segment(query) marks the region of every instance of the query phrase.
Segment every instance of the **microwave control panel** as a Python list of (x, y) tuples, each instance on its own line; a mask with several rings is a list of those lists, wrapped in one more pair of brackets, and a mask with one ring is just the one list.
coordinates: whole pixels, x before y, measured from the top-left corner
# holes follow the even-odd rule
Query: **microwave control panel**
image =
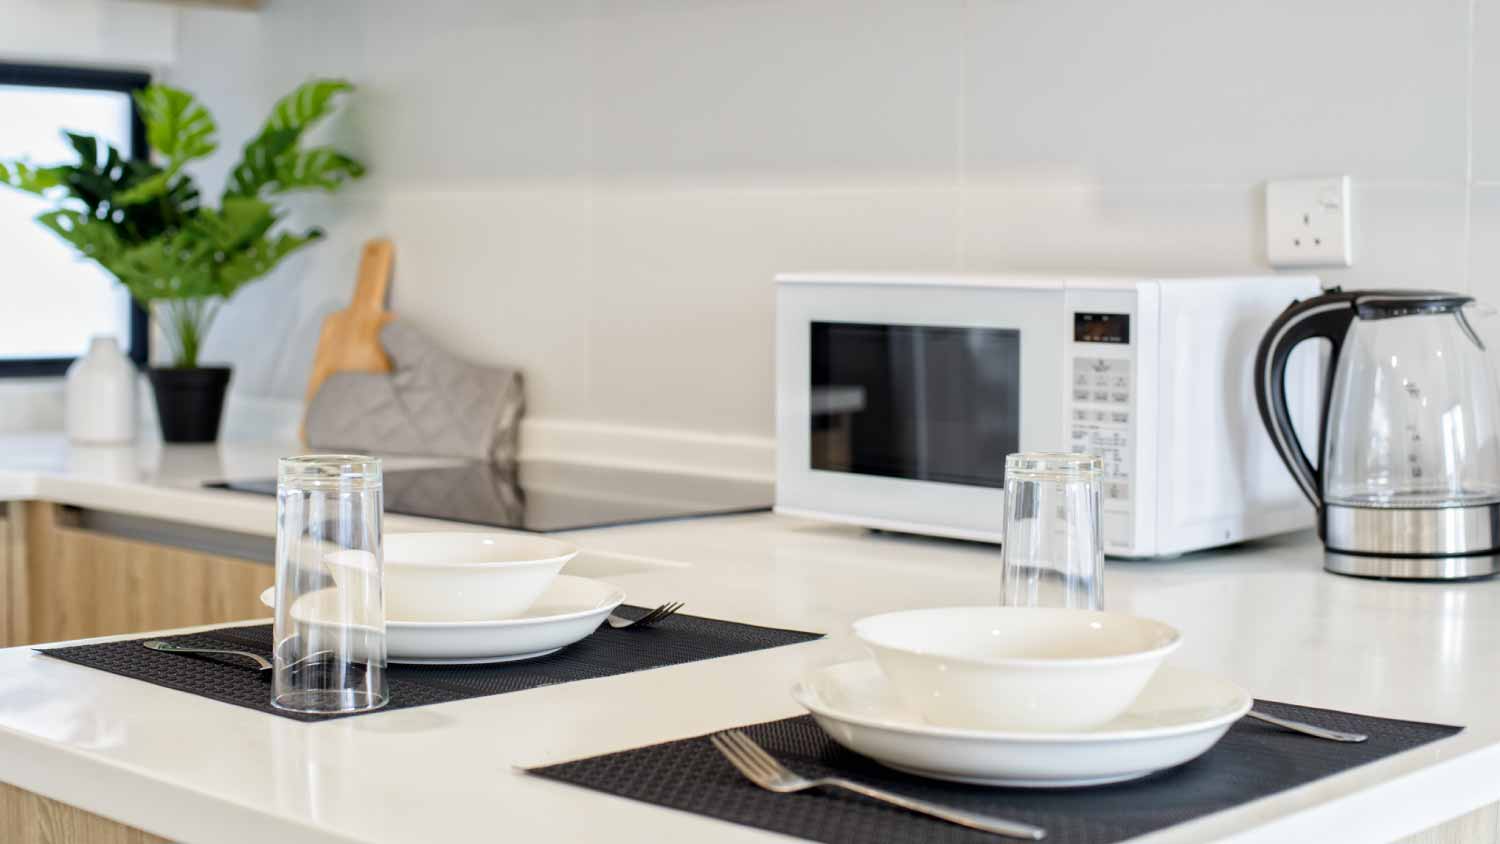
[(1097, 455), (1102, 459), (1101, 500), (1106, 552), (1130, 549), (1132, 540), (1133, 420), (1135, 391), (1129, 314), (1079, 311), (1073, 314), (1074, 334), (1070, 349), (1070, 389), (1067, 418), (1070, 450)]

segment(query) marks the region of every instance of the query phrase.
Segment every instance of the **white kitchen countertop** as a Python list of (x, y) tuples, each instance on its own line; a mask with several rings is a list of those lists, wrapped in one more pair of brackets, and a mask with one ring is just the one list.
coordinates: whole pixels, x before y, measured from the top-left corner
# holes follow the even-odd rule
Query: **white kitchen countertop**
[[(188, 844), (477, 841), (769, 841), (780, 836), (529, 777), (515, 767), (562, 761), (800, 713), (786, 691), (803, 670), (860, 654), (845, 632), (854, 617), (898, 608), (986, 602), (998, 592), (998, 554), (988, 546), (864, 533), (856, 529), (764, 514), (680, 521), (575, 532), (588, 571), (619, 584), (638, 605), (683, 599), (692, 614), (833, 633), (827, 640), (690, 664), (309, 726), (39, 656), (27, 648), (0, 649), (0, 780)], [(1383, 841), (1402, 837), (1500, 798), (1500, 581), (1453, 584), (1372, 582), (1325, 574), (1316, 538), (1305, 533), (1172, 561), (1108, 563), (1105, 590), (1110, 608), (1161, 618), (1182, 629), (1186, 638), (1174, 664), (1224, 672), (1259, 697), (1383, 716), (1466, 725), (1459, 736), (1139, 840), (1153, 842)], [(55, 436), (0, 437), (0, 500), (40, 499), (258, 534), (274, 532), (273, 498), (200, 489), (203, 479), (267, 477), (285, 446), (236, 445), (72, 450)], [(428, 520), (388, 517), (390, 530), (435, 524)]]

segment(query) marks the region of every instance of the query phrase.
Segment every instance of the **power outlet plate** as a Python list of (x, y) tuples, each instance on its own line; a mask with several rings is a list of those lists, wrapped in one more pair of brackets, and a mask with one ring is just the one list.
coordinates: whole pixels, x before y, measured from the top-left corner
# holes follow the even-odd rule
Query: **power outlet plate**
[(1350, 187), (1349, 176), (1327, 178), (1271, 181), (1266, 185), (1266, 223), (1268, 259), (1272, 267), (1348, 267), (1353, 263)]

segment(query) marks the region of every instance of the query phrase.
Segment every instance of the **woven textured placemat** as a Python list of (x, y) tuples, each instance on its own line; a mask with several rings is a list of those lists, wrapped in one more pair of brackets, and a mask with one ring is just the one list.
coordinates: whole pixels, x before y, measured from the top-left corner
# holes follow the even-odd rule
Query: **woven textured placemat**
[[(1398, 721), (1258, 700), (1256, 709), (1337, 729), (1368, 733), (1371, 739), (1361, 744), (1338, 743), (1291, 733), (1246, 718), (1239, 721), (1212, 750), (1192, 762), (1132, 782), (1071, 790), (1033, 790), (971, 786), (921, 778), (888, 769), (831, 741), (808, 715), (743, 727), (752, 738), (795, 771), (808, 777), (839, 775), (915, 797), (1042, 826), (1050, 844), (1103, 844), (1120, 841), (1217, 812), (1455, 734), (1460, 727)], [(702, 736), (529, 770), (532, 774), (662, 806), (830, 844), (991, 844), (1005, 839), (959, 827), (838, 791), (818, 790), (784, 795), (767, 792), (744, 780)]]
[[(822, 634), (763, 627), (678, 614), (649, 628), (617, 630), (605, 624), (587, 638), (551, 655), (521, 662), (482, 665), (422, 666), (392, 664), (386, 669), (391, 702), (379, 712), (504, 693), (732, 655), (822, 638)], [(271, 708), (269, 673), (256, 671), (243, 658), (161, 653), (141, 646), (144, 638), (161, 639), (184, 646), (231, 648), (270, 656), (271, 625), (222, 628), (184, 636), (160, 636), (41, 650), (48, 656), (216, 700), (296, 720), (317, 721), (339, 716), (304, 715)], [(636, 618), (646, 610), (623, 605), (617, 613)]]

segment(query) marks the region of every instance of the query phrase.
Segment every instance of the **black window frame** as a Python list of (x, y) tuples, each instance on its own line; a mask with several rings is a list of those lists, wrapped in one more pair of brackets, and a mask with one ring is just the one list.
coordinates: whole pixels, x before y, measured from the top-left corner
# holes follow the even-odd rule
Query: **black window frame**
[[(8, 63), (0, 62), (0, 85), (63, 88), (120, 92), (128, 95), (145, 88), (151, 81), (150, 75), (139, 71)], [(76, 358), (39, 357), (0, 359), (0, 378), (57, 376), (63, 374)], [(146, 311), (132, 299), (130, 317), (130, 346), (126, 353), (138, 367), (144, 367), (149, 359), (149, 320)], [(130, 101), (131, 159), (144, 160), (149, 156), (145, 127), (137, 105), (131, 96)]]

